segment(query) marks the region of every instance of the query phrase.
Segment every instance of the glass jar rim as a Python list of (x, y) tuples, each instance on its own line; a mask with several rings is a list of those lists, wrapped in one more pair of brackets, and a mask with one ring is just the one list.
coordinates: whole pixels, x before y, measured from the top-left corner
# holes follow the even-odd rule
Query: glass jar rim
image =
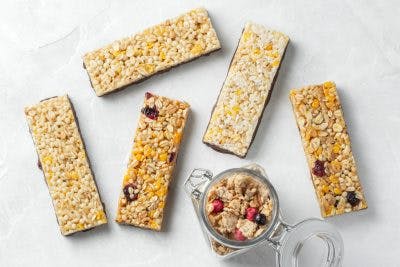
[[(246, 168), (233, 168), (224, 171), (215, 176), (206, 186), (203, 191), (199, 202), (199, 210), (202, 223), (207, 231), (212, 237), (214, 239), (223, 245), (233, 248), (239, 249), (248, 248), (258, 245), (261, 242), (268, 240), (273, 233), (276, 225), (279, 221), (279, 202), (277, 194), (274, 188), (269, 180), (266, 175), (264, 175), (256, 171)], [(240, 241), (229, 239), (220, 234), (212, 227), (206, 214), (206, 206), (207, 198), (209, 191), (213, 185), (227, 176), (236, 173), (245, 173), (249, 175), (253, 178), (257, 180), (267, 187), (269, 192), (270, 198), (273, 202), (272, 212), (272, 216), (268, 226), (264, 231), (264, 232), (255, 238), (242, 241)]]

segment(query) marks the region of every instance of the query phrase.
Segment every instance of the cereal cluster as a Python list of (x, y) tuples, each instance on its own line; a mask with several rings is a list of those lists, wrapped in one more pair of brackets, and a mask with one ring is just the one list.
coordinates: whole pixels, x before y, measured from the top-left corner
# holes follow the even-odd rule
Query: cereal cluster
[(106, 217), (93, 176), (75, 118), (72, 106), (67, 96), (62, 96), (45, 100), (36, 105), (25, 108), (25, 112), (33, 139), (36, 146), (40, 162), (52, 200), (59, 225), (62, 235), (68, 235), (80, 231), (87, 230), (96, 226), (107, 223)]
[(259, 25), (248, 23), (245, 27), (236, 52), (234, 56), (225, 81), (214, 109), (207, 129), (203, 138), (205, 143), (216, 149), (242, 157), (246, 155), (255, 133), (260, 119), (269, 97), (282, 59), (288, 43), (290, 39), (282, 33), (271, 30)]
[(116, 41), (98, 50), (85, 54), (83, 58), (84, 64), (90, 78), (92, 86), (98, 96), (106, 94), (132, 83), (138, 82), (152, 75), (214, 51), (220, 49), (220, 44), (218, 38), (205, 9), (199, 8), (186, 13), (174, 19), (168, 20), (158, 25), (149, 28), (140, 33), (124, 39)]
[[(223, 178), (211, 187), (207, 196), (206, 212), (210, 225), (220, 234), (229, 239), (241, 241), (253, 239), (260, 235), (267, 229), (272, 218), (273, 202), (270, 197), (269, 189), (263, 184), (247, 173), (242, 172), (238, 172)], [(213, 240), (211, 242), (214, 249), (217, 253), (223, 255), (233, 251), (232, 249), (222, 245)]]
[(290, 97), (309, 166), (312, 176), (312, 178), (323, 217), (330, 216), (367, 208), (367, 204), (365, 200), (363, 192), (357, 172), (356, 165), (352, 152), (350, 141), (335, 84), (332, 82), (325, 82), (324, 84), (310, 86), (297, 90), (291, 90)]
[(124, 223), (160, 231), (162, 222), (164, 208), (168, 191), (168, 187), (172, 178), (172, 173), (175, 165), (179, 147), (181, 140), (189, 109), (189, 105), (186, 103), (146, 93), (144, 103), (139, 120), (129, 161), (127, 170), (124, 176), (122, 190), (120, 198), (116, 221), (120, 223)]

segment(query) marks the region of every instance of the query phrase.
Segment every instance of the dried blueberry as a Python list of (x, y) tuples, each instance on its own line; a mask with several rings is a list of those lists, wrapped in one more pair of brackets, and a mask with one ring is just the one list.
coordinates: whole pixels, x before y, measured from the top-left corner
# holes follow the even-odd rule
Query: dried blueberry
[(355, 192), (354, 191), (350, 191), (348, 192), (347, 193), (347, 199), (348, 203), (349, 203), (353, 206), (355, 206), (359, 204), (360, 200), (361, 199), (358, 199)]
[(123, 189), (123, 192), (128, 202), (134, 201), (135, 200), (138, 198), (138, 194), (134, 192), (137, 188), (136, 184), (132, 183), (128, 183), (130, 184), (125, 185)]
[(157, 109), (155, 108), (157, 107), (151, 107), (148, 106), (144, 107), (141, 111), (145, 116), (153, 120), (156, 120), (158, 116), (159, 113)]
[(267, 223), (267, 219), (265, 215), (261, 213), (258, 213), (255, 217), (255, 222), (260, 225), (265, 225)]
[(312, 173), (317, 176), (321, 177), (325, 175), (326, 175), (324, 166), (324, 162), (319, 160), (316, 160), (315, 164), (312, 170)]
[(169, 156), (169, 163), (170, 163), (174, 160), (175, 156), (175, 152), (171, 152)]

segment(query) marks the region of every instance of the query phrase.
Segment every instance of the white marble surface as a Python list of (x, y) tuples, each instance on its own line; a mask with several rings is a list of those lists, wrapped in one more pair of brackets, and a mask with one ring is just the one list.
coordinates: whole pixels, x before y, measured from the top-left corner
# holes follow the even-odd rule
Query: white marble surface
[[(293, 223), (307, 217), (320, 216), (288, 97), (288, 89), (331, 79), (337, 81), (361, 177), (369, 204), (369, 210), (329, 219), (340, 230), (345, 242), (344, 266), (396, 266), (400, 250), (400, 202), (397, 197), (400, 186), (400, 130), (400, 30), (399, 23), (400, 5), (398, 1), (204, 1), (126, 1), (94, 0), (90, 1), (4, 0), (0, 12), (0, 266), (246, 266), (274, 266), (273, 250), (261, 248), (242, 256), (226, 261), (220, 261), (211, 254), (204, 241), (189, 200), (185, 196), (182, 184), (194, 167), (206, 167), (216, 172), (255, 161), (265, 166), (279, 194), (284, 217)], [(67, 238), (60, 235), (42, 174), (36, 166), (36, 156), (23, 113), (23, 107), (47, 97), (69, 93), (76, 108), (88, 152), (110, 220), (108, 226)], [(170, 194), (164, 231), (159, 233), (121, 226), (113, 222), (126, 158), (129, 151), (143, 95), (148, 90), (167, 96), (186, 100), (193, 106)], [(248, 19), (287, 33), (291, 40), (273, 95), (250, 153), (245, 160), (215, 152), (200, 142), (209, 117), (210, 111), (221, 86), (243, 25)], [(198, 6), (208, 8), (223, 47), (222, 51), (187, 64), (115, 94), (99, 98), (91, 90), (81, 59), (83, 53)]]

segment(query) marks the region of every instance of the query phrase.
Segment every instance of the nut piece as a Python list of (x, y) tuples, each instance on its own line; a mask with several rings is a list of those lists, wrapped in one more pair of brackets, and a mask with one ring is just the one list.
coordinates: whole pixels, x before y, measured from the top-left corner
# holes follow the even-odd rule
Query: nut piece
[(322, 216), (326, 217), (367, 208), (367, 205), (358, 175), (355, 161), (351, 149), (349, 137), (343, 117), (343, 113), (341, 107), (335, 84), (332, 82), (325, 82), (325, 84), (309, 86), (296, 90), (291, 90), (290, 97), (297, 123), (302, 139), (303, 147), (306, 154), (314, 185), (321, 210)]
[(122, 191), (120, 196), (116, 220), (117, 222), (160, 231), (163, 218), (163, 213), (168, 191), (168, 187), (172, 178), (172, 173), (176, 162), (176, 158), (188, 113), (190, 107), (187, 103), (158, 96), (146, 92), (143, 108), (142, 108), (127, 169), (123, 179)]
[(76, 121), (72, 105), (67, 96), (52, 97), (35, 105), (25, 108), (25, 113), (29, 126), (31, 134), (35, 144), (39, 159), (40, 166), (44, 174), (45, 178), (55, 211), (60, 229), (63, 235), (69, 235), (73, 233), (90, 229), (99, 225), (107, 223), (105, 212), (101, 201), (99, 195)]
[(87, 71), (93, 88), (98, 96), (110, 93), (130, 84), (139, 82), (155, 74), (172, 68), (173, 67), (220, 49), (220, 44), (215, 31), (212, 26), (210, 19), (206, 10), (202, 8), (198, 8), (190, 11), (176, 18), (168, 20), (134, 35), (114, 42), (102, 48), (88, 53), (83, 56), (84, 65)]

